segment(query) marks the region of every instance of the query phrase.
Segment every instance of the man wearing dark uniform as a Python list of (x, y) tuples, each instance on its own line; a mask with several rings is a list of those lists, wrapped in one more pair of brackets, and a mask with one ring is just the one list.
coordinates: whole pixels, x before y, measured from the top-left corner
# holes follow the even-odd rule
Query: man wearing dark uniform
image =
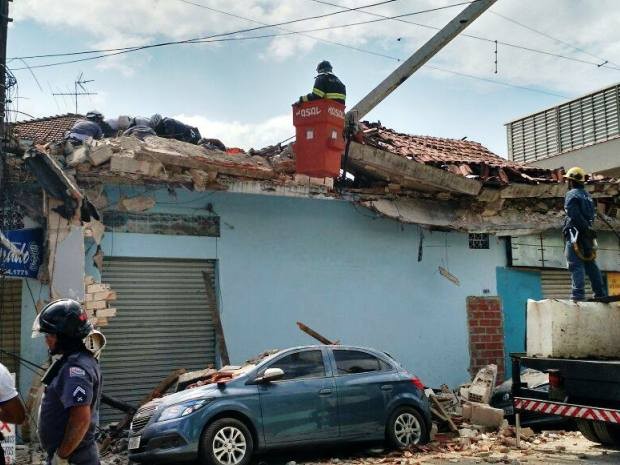
[(339, 78), (332, 73), (332, 65), (327, 61), (321, 61), (318, 65), (316, 70), (318, 74), (315, 79), (312, 93), (300, 97), (300, 102), (306, 102), (319, 99), (330, 99), (340, 103), (345, 104), (346, 96), (346, 88)]
[(54, 363), (43, 378), (43, 382), (46, 386), (39, 417), (39, 436), (42, 446), (48, 455), (48, 465), (100, 465), (95, 436), (96, 427), (98, 422), (102, 383), (102, 379), (98, 362), (85, 346), (82, 340), (93, 330), (86, 314), (78, 302), (70, 299), (62, 299), (50, 303), (41, 312), (35, 322), (35, 331), (44, 335), (51, 355), (62, 355)]

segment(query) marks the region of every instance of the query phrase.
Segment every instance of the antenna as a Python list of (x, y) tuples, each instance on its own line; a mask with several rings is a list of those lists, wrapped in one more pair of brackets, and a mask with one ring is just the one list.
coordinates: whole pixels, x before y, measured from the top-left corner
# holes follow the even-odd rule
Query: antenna
[[(53, 96), (74, 96), (75, 100), (75, 113), (78, 114), (78, 96), (84, 96), (97, 95), (97, 93), (89, 92), (87, 88), (83, 85), (94, 82), (94, 80), (87, 80), (83, 78), (83, 71), (76, 79), (74, 82), (74, 93), (52, 93)], [(77, 89), (81, 89), (81, 91)]]

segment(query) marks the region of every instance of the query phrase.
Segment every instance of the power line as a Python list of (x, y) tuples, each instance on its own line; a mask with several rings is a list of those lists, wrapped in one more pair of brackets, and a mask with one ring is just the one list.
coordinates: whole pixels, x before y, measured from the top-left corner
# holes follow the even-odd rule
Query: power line
[[(296, 23), (309, 20), (323, 18), (337, 14), (380, 5), (393, 2), (397, 0), (387, 0), (381, 2), (336, 12), (329, 13), (272, 24), (243, 29), (224, 33), (215, 34), (198, 38), (175, 41), (171, 41), (134, 47), (126, 47), (114, 49), (104, 49), (97, 51), (92, 51), (72, 52), (65, 54), (51, 54), (54, 56), (70, 56), (103, 52), (112, 52), (85, 58), (30, 66), (29, 69), (44, 68), (87, 61), (90, 61), (142, 50), (172, 45), (204, 43), (220, 41), (225, 40), (212, 40), (218, 38), (224, 38), (228, 36)], [(416, 15), (455, 7), (473, 3), (480, 0), (474, 0), (472, 1), (465, 1), (441, 7), (423, 10), (397, 16), (398, 18), (408, 16)], [(318, 31), (371, 23), (379, 20), (365, 22), (315, 29), (310, 31)], [(52, 55), (38, 55), (30, 58), (44, 58)], [(13, 68), (14, 71), (22, 70), (27, 68)], [(15, 57), (14, 59), (27, 59), (27, 57)], [(298, 34), (301, 32), (293, 32), (293, 34)], [(392, 19), (392, 17), (388, 17), (384, 19)]]
[(595, 55), (584, 49), (576, 46), (575, 45), (553, 36), (547, 33), (540, 31), (509, 17), (491, 10), (489, 10), (489, 14), (490, 13), (530, 31), (555, 41), (593, 58), (595, 58), (603, 62), (602, 66), (607, 63), (609, 63), (615, 66), (620, 66), (620, 65), (599, 56)]
[[(513, 43), (498, 40), (497, 43), (507, 47), (558, 58), (589, 65), (620, 71), (620, 67), (616, 66), (608, 66), (609, 63), (602, 64), (598, 62), (594, 62), (564, 55), (544, 50), (537, 49)], [(438, 31), (442, 28), (434, 26), (411, 21), (396, 17), (391, 17), (376, 13), (361, 10), (357, 10), (361, 13), (385, 19), (390, 19), (415, 26)], [(492, 44), (495, 44), (496, 40), (467, 33), (461, 33), (460, 36), (477, 40)], [(335, 3), (323, 0), (310, 0), (310, 1), (343, 9), (348, 9), (348, 7)]]

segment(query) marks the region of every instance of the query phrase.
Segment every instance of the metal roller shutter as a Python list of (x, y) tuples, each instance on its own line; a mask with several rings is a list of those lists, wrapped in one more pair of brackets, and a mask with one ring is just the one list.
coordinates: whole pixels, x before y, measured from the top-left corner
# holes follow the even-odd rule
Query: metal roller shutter
[[(2, 277), (0, 280), (0, 348), (19, 356), (20, 352), (21, 316), (21, 299), (22, 281), (17, 279), (9, 279)], [(19, 369), (19, 363), (15, 358), (0, 352), (0, 362), (6, 366), (10, 372), (18, 374)]]
[[(542, 294), (544, 299), (569, 299), (571, 295), (571, 280), (570, 273), (566, 270), (556, 270), (542, 269), (541, 272)], [(586, 277), (586, 295), (591, 295), (592, 293), (588, 279)]]
[[(198, 370), (215, 363), (215, 334), (209, 306), (216, 304), (214, 261), (126, 258), (105, 258), (102, 282), (109, 283), (119, 296), (115, 306), (118, 310), (117, 315), (104, 330), (107, 340), (107, 346), (102, 356), (101, 365), (104, 378), (104, 392), (108, 395), (136, 405), (162, 380), (174, 369)], [(118, 411), (102, 406), (103, 423), (121, 418)], [(209, 288), (212, 295), (207, 298), (202, 271), (211, 276)]]

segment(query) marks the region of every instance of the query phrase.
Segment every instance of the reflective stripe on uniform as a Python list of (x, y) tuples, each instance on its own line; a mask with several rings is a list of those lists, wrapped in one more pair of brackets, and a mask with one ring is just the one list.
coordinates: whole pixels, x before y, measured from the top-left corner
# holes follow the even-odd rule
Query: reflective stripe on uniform
[(340, 99), (344, 100), (346, 99), (346, 95), (341, 93), (326, 93), (325, 96), (325, 98), (330, 99)]
[(313, 88), (313, 94), (314, 94), (322, 98), (325, 97), (326, 93), (321, 90), (317, 88)]
[(302, 96), (302, 101), (304, 102), (308, 102), (308, 98), (307, 95), (303, 95), (305, 96)]

